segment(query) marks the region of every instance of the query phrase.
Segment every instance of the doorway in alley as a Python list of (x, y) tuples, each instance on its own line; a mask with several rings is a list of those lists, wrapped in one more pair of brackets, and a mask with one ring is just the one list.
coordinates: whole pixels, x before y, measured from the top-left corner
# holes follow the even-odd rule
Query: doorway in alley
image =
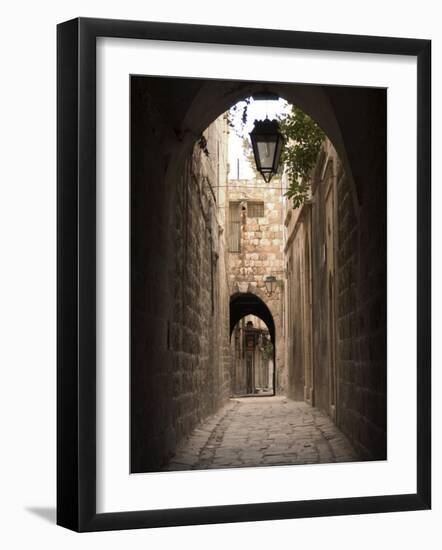
[(275, 395), (276, 379), (275, 359), (276, 355), (275, 326), (274, 320), (270, 309), (260, 297), (250, 292), (240, 292), (231, 296), (230, 301), (231, 389), (231, 396), (268, 396)]

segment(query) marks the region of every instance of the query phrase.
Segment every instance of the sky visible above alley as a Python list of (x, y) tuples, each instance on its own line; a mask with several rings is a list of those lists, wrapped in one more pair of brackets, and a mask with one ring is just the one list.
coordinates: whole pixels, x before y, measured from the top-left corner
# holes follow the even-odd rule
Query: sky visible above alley
[(263, 120), (267, 117), (272, 119), (287, 112), (290, 107), (286, 101), (280, 98), (277, 100), (253, 100), (252, 97), (247, 110), (247, 120), (244, 127), (241, 120), (243, 111), (242, 107), (246, 105), (244, 101), (238, 103), (239, 107), (234, 114), (231, 109), (231, 118), (234, 128), (230, 128), (228, 147), (228, 154), (230, 170), (229, 175), (229, 179), (250, 179), (254, 178), (254, 173), (250, 164), (244, 153), (243, 146), (243, 137), (247, 137), (250, 142), (249, 134), (253, 128), (255, 120)]

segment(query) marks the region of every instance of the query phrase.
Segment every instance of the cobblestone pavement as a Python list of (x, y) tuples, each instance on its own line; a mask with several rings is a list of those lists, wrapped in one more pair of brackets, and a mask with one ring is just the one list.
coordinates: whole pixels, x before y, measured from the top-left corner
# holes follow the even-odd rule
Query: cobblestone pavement
[(339, 462), (358, 460), (356, 455), (348, 440), (325, 414), (303, 402), (296, 402), (283, 397), (252, 397), (231, 399), (225, 407), (201, 424), (179, 447), (176, 454), (164, 470), (182, 470), (292, 464), (305, 464)]

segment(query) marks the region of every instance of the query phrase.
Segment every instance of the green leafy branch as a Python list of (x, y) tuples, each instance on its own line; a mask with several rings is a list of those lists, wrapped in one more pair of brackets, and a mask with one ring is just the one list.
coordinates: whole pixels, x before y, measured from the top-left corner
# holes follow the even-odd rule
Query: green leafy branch
[(289, 188), (285, 194), (293, 201), (293, 209), (301, 206), (308, 197), (310, 185), (308, 178), (309, 173), (315, 164), (322, 144), (325, 138), (325, 134), (319, 126), (305, 113), (298, 107), (293, 105), (289, 113), (279, 117), (280, 130), (285, 139), (285, 144), (281, 156), (281, 162), (284, 163), (289, 182)]
[(265, 337), (263, 337), (262, 348), (264, 355), (267, 359), (269, 359), (273, 358), (273, 345), (270, 339)]

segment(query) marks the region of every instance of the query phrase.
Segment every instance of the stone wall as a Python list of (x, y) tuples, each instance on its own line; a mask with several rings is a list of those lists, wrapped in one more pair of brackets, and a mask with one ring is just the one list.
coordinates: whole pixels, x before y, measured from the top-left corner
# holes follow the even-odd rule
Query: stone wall
[[(275, 326), (275, 389), (278, 394), (284, 393), (286, 386), (286, 375), (284, 365), (284, 336), (283, 332), (284, 300), (284, 283), (285, 279), (283, 254), (282, 195), (282, 185), (280, 179), (274, 177), (269, 185), (260, 179), (250, 180), (229, 180), (228, 195), (228, 202), (240, 205), (241, 212), (240, 225), (240, 240), (238, 252), (229, 252), (228, 266), (230, 294), (251, 292), (263, 301), (271, 312)], [(271, 275), (275, 276), (277, 280), (277, 286), (275, 292), (269, 297), (266, 292), (265, 278)], [(263, 211), (262, 216), (252, 216), (251, 205), (263, 202)], [(227, 247), (231, 237), (227, 236)], [(228, 230), (232, 230), (231, 223)]]
[(285, 330), (286, 338), (286, 363), (288, 367), (287, 394), (290, 398), (297, 400), (304, 400), (313, 404), (312, 357), (312, 318), (311, 314), (312, 306), (311, 255), (310, 237), (311, 229), (311, 208), (307, 205), (297, 211), (293, 211), (289, 208), (286, 222), (289, 227), (289, 232), (285, 248), (286, 270), (287, 279), (286, 288), (286, 326)]
[[(329, 414), (350, 439), (362, 458), (381, 459), (386, 457), (386, 239), (385, 213), (386, 205), (385, 177), (378, 167), (378, 179), (374, 178), (370, 194), (363, 188), (365, 200), (361, 202), (354, 183), (345, 171), (331, 143), (327, 141), (312, 175), (312, 199), (300, 209), (292, 210), (288, 204), (286, 219), (287, 291), (287, 337), (288, 395), (297, 400), (305, 399)], [(384, 154), (379, 145), (379, 157)]]
[(387, 238), (386, 215), (387, 204), (386, 191), (386, 118), (385, 95), (373, 93), (362, 115), (368, 120), (366, 133), (367, 145), (365, 157), (367, 184), (359, 187), (357, 194), (350, 179), (343, 173), (337, 173), (338, 221), (338, 232), (339, 248), (337, 252), (339, 269), (338, 280), (339, 302), (338, 310), (339, 392), (340, 409), (338, 413), (338, 424), (353, 441), (363, 456), (380, 459), (386, 458), (386, 432), (387, 412), (386, 408), (387, 348)]
[(178, 167), (170, 168), (170, 152), (179, 147), (181, 138), (169, 120), (169, 113), (154, 101), (145, 79), (132, 79), (131, 94), (131, 420), (131, 472), (155, 471), (161, 468), (174, 453), (177, 445), (203, 418), (215, 412), (228, 397), (230, 389), (229, 366), (228, 285), (222, 235), (224, 222), (227, 168), (227, 124), (224, 118), (217, 119), (205, 132), (209, 156), (197, 145), (185, 157)]
[(225, 139), (226, 125), (225, 118), (220, 118), (206, 132), (209, 158), (199, 147), (195, 147), (191, 161), (186, 165), (181, 184), (178, 188), (175, 221), (176, 255), (175, 264), (174, 317), (171, 326), (171, 349), (173, 353), (173, 385), (174, 429), (179, 440), (186, 435), (202, 420), (215, 412), (224, 402), (230, 391), (229, 362), (228, 316), (227, 311), (228, 295), (223, 232), (225, 207), (222, 203), (225, 187), (219, 186), (226, 181), (226, 155), (219, 157), (219, 145)]

